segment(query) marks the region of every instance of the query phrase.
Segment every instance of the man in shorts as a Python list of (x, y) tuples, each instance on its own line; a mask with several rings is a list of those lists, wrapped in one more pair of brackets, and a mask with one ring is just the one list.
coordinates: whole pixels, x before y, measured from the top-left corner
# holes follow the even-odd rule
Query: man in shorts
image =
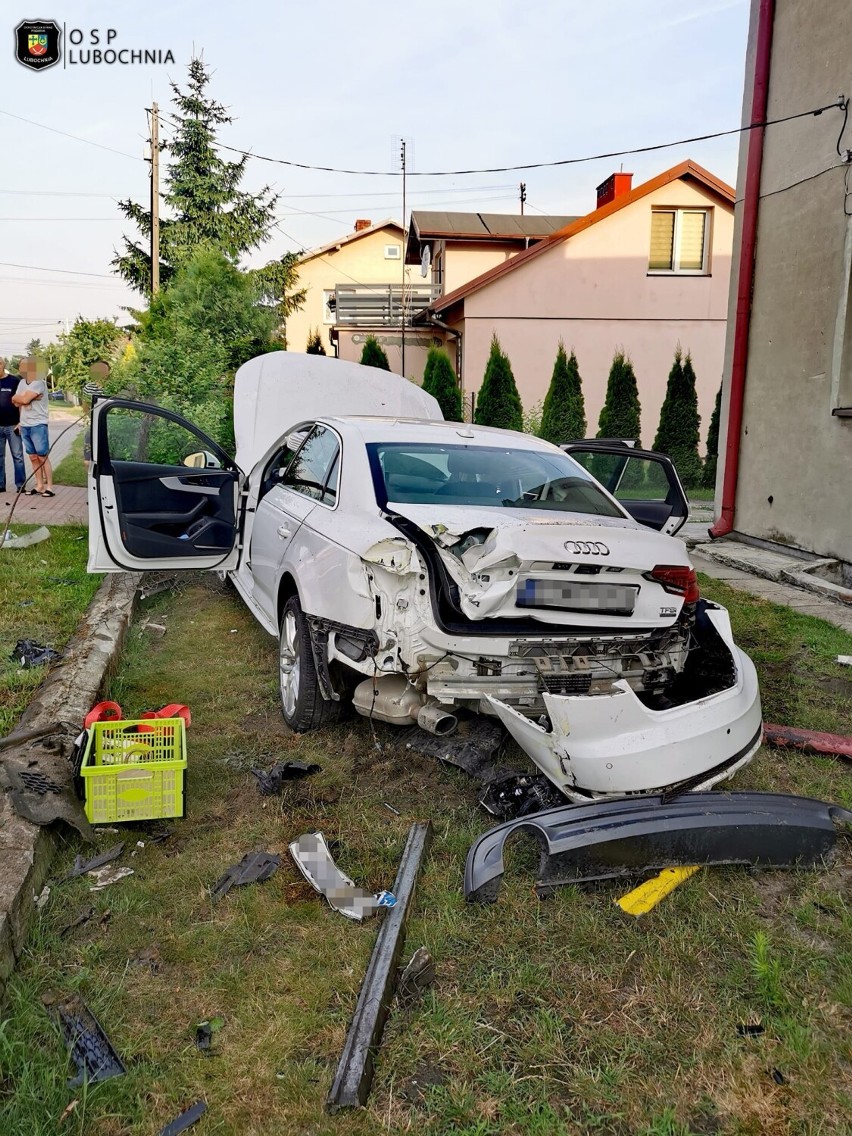
[(22, 377), (11, 402), (20, 409), (20, 434), (32, 467), (36, 487), (28, 492), (32, 495), (37, 494), (47, 498), (54, 497), (52, 468), (49, 460), (48, 409), (48, 394), (46, 382), (39, 375), (38, 360), (31, 357), (20, 361), (19, 370)]
[(20, 435), (20, 411), (11, 401), (18, 387), (19, 377), (6, 372), (6, 360), (0, 357), (0, 483), (0, 493), (6, 493), (6, 463), (5, 452), (7, 442), (11, 453), (14, 473), (15, 488), (19, 493), (23, 490), (26, 480), (26, 476), (22, 443)]

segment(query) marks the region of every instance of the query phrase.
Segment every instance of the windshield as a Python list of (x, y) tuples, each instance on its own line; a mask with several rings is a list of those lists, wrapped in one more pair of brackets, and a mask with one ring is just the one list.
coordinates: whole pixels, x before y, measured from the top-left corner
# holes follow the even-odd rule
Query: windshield
[(622, 518), (623, 514), (586, 471), (566, 455), (523, 449), (426, 443), (372, 443), (367, 446), (378, 503), (383, 508), (389, 503), (409, 504), (462, 505), (546, 510)]

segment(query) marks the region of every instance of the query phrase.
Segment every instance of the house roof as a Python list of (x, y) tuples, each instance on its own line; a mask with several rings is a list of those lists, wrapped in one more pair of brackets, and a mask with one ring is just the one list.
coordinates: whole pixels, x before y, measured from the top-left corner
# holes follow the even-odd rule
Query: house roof
[(303, 262), (332, 251), (336, 251), (345, 245), (384, 229), (391, 228), (398, 230), (401, 235), (403, 231), (402, 225), (391, 217), (362, 229), (355, 231), (317, 248), (307, 250), (298, 258)]
[(434, 238), (462, 240), (494, 240), (511, 241), (540, 240), (558, 231), (577, 219), (573, 216), (561, 215), (545, 215), (535, 216), (514, 214), (430, 211), (412, 211), (406, 261), (416, 263), (420, 258), (419, 245), (424, 241)]
[(655, 191), (681, 179), (695, 181), (720, 202), (733, 208), (735, 200), (734, 189), (692, 160), (686, 160), (585, 215), (572, 220), (559, 230), (540, 240), (537, 244), (467, 282), (467, 283), (435, 301), (428, 310), (435, 312), (445, 311), (468, 296), (552, 248)]

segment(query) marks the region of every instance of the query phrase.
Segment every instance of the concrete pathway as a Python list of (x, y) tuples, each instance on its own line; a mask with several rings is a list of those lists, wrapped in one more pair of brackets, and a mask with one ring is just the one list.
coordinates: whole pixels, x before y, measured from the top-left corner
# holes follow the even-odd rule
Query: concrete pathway
[[(55, 486), (56, 497), (52, 498), (24, 495), (15, 508), (12, 524), (87, 524), (87, 489), (67, 486)], [(70, 451), (75, 440), (84, 428), (84, 420), (63, 410), (51, 407), (49, 429), (52, 447), (50, 457), (54, 470)], [(15, 486), (13, 465), (9, 451), (6, 446), (6, 493), (0, 495), (0, 526), (4, 526), (15, 499)], [(31, 475), (31, 467), (25, 454), (27, 475)], [(31, 478), (26, 485), (30, 489), (35, 483)]]
[(695, 568), (699, 571), (724, 582), (733, 588), (792, 608), (801, 613), (818, 617), (852, 634), (852, 608), (829, 598), (825, 598), (796, 586), (768, 579), (722, 563), (707, 556), (700, 549), (696, 548), (691, 551), (690, 557)]

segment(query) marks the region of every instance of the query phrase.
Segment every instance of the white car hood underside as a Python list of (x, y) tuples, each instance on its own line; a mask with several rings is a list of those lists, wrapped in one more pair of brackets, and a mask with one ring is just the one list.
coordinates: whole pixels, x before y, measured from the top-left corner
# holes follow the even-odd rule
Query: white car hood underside
[(366, 415), (416, 418), (443, 421), (443, 416), (436, 400), (415, 384), (398, 375), (383, 370), (333, 358), (278, 350), (249, 360), (236, 372), (234, 396), (234, 425), (237, 448), (236, 462), (246, 473), (296, 424), (329, 416)]

